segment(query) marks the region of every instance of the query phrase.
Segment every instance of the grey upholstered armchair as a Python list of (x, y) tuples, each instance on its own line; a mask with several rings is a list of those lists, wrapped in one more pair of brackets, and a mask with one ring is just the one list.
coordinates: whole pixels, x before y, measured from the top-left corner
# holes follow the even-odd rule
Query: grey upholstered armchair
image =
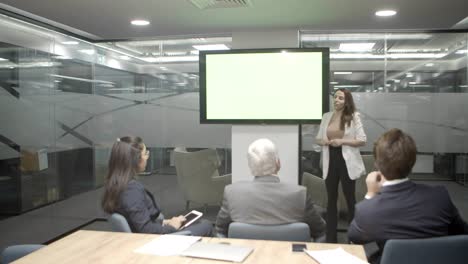
[(217, 153), (215, 149), (208, 149), (192, 152), (188, 152), (184, 149), (176, 148), (174, 151), (174, 158), (178, 182), (183, 192), (186, 203), (186, 209), (190, 209), (190, 203), (194, 202), (204, 206), (213, 205), (221, 205), (225, 185), (231, 184), (231, 174), (228, 174), (220, 176), (218, 170), (220, 163)]

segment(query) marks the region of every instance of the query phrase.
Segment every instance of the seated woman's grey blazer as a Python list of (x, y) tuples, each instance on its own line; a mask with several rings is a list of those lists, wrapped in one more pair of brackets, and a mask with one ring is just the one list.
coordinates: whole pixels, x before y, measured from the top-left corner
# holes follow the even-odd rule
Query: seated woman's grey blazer
[(163, 234), (172, 233), (178, 231), (173, 227), (162, 223), (163, 218), (157, 218), (160, 214), (160, 210), (157, 205), (152, 194), (144, 188), (144, 186), (139, 182), (135, 180), (131, 180), (128, 184), (126, 189), (120, 194), (120, 203), (116, 213), (122, 214), (127, 220), (132, 231), (136, 233), (150, 233)]

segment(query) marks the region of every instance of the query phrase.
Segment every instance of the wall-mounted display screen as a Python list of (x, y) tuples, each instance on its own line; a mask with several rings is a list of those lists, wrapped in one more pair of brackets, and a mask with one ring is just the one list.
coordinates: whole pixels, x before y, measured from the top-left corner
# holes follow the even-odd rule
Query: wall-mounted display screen
[(329, 103), (328, 87), (329, 79), (329, 48), (286, 48), (284, 49), (227, 50), (219, 51), (200, 51), (200, 123), (217, 123), (248, 124), (263, 123), (267, 124), (312, 123), (319, 123), (324, 112), (328, 111)]

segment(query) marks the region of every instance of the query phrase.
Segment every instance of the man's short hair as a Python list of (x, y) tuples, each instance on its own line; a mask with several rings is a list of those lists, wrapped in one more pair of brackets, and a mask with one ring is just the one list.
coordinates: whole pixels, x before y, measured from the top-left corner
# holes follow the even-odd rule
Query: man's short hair
[(381, 135), (374, 145), (374, 150), (375, 164), (378, 170), (384, 175), (387, 180), (401, 179), (407, 177), (411, 171), (415, 163), (417, 150), (416, 145), (412, 137), (399, 129), (394, 128)]
[(274, 144), (271, 140), (264, 138), (257, 140), (250, 144), (247, 155), (249, 167), (253, 176), (260, 176), (271, 175), (277, 172), (277, 165), (278, 157), (276, 148)]

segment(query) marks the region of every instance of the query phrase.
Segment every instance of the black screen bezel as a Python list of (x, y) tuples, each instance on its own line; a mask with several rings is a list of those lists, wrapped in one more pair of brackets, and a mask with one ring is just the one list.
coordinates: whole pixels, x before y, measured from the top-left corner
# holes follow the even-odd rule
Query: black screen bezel
[(318, 124), (321, 122), (321, 118), (317, 119), (207, 119), (206, 90), (206, 55), (213, 54), (233, 54), (256, 53), (270, 53), (293, 52), (320, 52), (322, 56), (322, 115), (329, 111), (329, 71), (330, 65), (329, 52), (329, 48), (272, 48), (267, 49), (238, 49), (214, 51), (199, 51), (200, 95), (200, 123), (203, 124)]

